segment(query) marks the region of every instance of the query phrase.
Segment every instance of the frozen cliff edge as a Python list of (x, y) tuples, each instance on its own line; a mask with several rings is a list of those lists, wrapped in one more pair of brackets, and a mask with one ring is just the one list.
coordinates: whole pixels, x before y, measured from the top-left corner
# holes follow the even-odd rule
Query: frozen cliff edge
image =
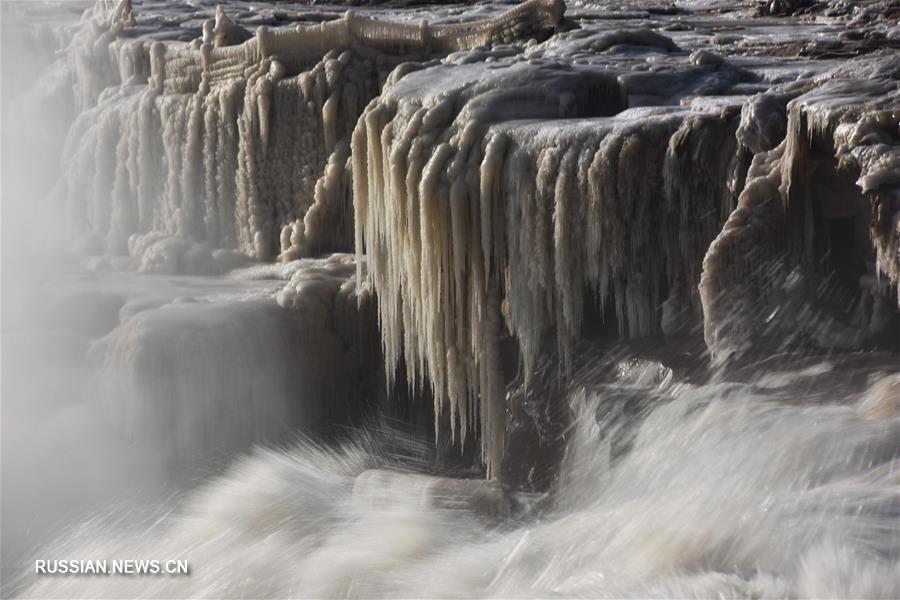
[[(701, 285), (707, 343), (713, 351), (730, 352), (766, 337), (785, 337), (786, 329), (809, 338), (812, 345), (855, 349), (897, 331), (896, 298), (900, 285), (900, 92), (900, 59), (896, 55), (850, 63), (809, 82), (802, 82), (754, 97), (745, 107), (738, 137), (752, 161), (737, 207), (706, 254)], [(850, 319), (842, 322), (816, 308), (810, 297), (829, 302), (828, 271), (815, 273), (815, 265), (825, 262), (852, 290), (855, 276), (859, 295)], [(856, 247), (842, 248), (837, 245), (848, 236)], [(769, 135), (773, 128), (784, 136), (779, 140)], [(855, 251), (859, 257), (840, 256)], [(857, 265), (845, 263), (854, 257)]]
[(507, 328), (519, 342), (526, 378), (551, 335), (565, 364), (579, 332), (586, 293), (604, 305), (608, 299), (623, 331), (635, 337), (653, 334), (659, 327), (658, 307), (668, 288), (674, 301), (690, 306), (703, 254), (731, 206), (728, 153), (738, 121), (738, 107), (694, 111), (678, 107), (625, 110), (627, 90), (615, 77), (584, 67), (531, 60), (485, 71), (481, 64), (447, 64), (412, 73), (384, 91), (361, 118), (353, 137), (354, 187), (358, 252), (366, 251), (376, 291), (387, 363), (396, 365), (402, 357), (413, 385), (430, 381), (438, 415), (448, 406), (454, 428), (458, 426), (463, 439), (479, 420), (487, 463), (499, 461), (498, 446), (502, 446), (505, 391), (500, 365), (500, 337)]
[[(753, 130), (771, 128), (769, 113), (754, 113), (768, 98), (727, 92), (754, 77), (740, 68), (677, 54), (669, 39), (646, 31), (617, 34), (613, 41), (596, 35), (588, 47), (599, 52), (621, 43), (661, 54), (682, 75), (677, 90), (682, 102), (625, 109), (637, 99), (672, 92), (663, 75), (656, 80), (621, 67), (603, 72), (564, 59), (587, 45), (581, 42), (484, 64), (453, 60), (409, 74), (384, 90), (361, 117), (352, 140), (357, 253), (366, 253), (378, 298), (387, 367), (404, 362), (412, 386), (429, 381), (437, 415), (447, 412), (462, 438), (479, 428), (488, 471), (501, 459), (507, 404), (500, 362), (500, 340), (508, 332), (517, 340), (526, 384), (540, 354), (554, 349), (567, 369), (587, 302), (614, 313), (621, 332), (632, 338), (677, 331), (699, 320), (701, 299), (709, 347), (715, 354), (730, 344), (745, 344), (767, 316), (752, 293), (771, 288), (761, 253), (791, 265), (814, 264), (814, 204), (843, 200), (808, 197), (810, 146), (825, 138), (840, 169), (859, 172), (857, 185), (873, 213), (871, 241), (877, 251), (877, 269), (897, 285), (898, 250), (896, 57), (868, 61), (865, 82), (852, 75), (853, 67), (835, 69), (813, 81), (785, 108), (789, 95), (781, 97), (785, 123), (776, 149), (754, 148)], [(846, 345), (856, 349), (896, 324), (896, 309), (883, 303), (892, 296), (869, 275), (860, 294), (855, 337), (813, 339), (822, 347)], [(866, 205), (842, 206), (848, 218), (861, 216)], [(762, 162), (784, 185), (759, 178)], [(821, 328), (824, 319), (809, 317), (801, 326)], [(752, 308), (747, 319), (737, 309), (743, 302)], [(774, 196), (760, 195), (765, 184)]]

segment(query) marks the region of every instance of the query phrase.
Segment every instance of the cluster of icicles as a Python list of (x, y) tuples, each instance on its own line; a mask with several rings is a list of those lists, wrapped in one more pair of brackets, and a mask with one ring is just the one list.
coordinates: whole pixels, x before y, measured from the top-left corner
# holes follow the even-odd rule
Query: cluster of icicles
[[(357, 252), (365, 251), (379, 299), (380, 323), (386, 362), (390, 371), (403, 359), (411, 386), (430, 382), (437, 415), (450, 413), (452, 430), (464, 439), (477, 423), (489, 472), (501, 459), (505, 418), (505, 390), (500, 363), (500, 339), (506, 327), (518, 339), (525, 381), (551, 335), (566, 367), (579, 334), (586, 292), (603, 302), (610, 299), (624, 333), (638, 338), (659, 329), (657, 310), (664, 289), (672, 290), (672, 303), (690, 313), (702, 257), (733, 201), (727, 185), (738, 117), (736, 113), (691, 114), (678, 110), (637, 120), (624, 109), (621, 89), (615, 79), (588, 70), (563, 72), (520, 65), (509, 67), (502, 86), (467, 76), (465, 68), (451, 75), (425, 71), (407, 76), (373, 103), (361, 118), (352, 138)], [(567, 123), (535, 120), (577, 115), (579, 106), (598, 106), (604, 114)], [(408, 92), (434, 88), (426, 77), (465, 82), (420, 98)], [(502, 122), (510, 115), (533, 122)]]
[[(747, 331), (733, 326), (739, 302), (753, 302), (746, 288), (765, 290), (760, 268), (767, 258), (810, 245), (790, 224), (796, 214), (811, 222), (812, 213), (798, 197), (799, 175), (815, 136), (834, 137), (840, 160), (862, 169), (861, 188), (881, 216), (872, 231), (881, 270), (898, 282), (898, 218), (890, 199), (897, 195), (896, 115), (881, 108), (897, 100), (888, 80), (865, 85), (866, 118), (828, 101), (849, 85), (859, 93), (860, 81), (815, 82), (780, 96), (759, 96), (742, 110), (623, 110), (617, 82), (594, 73), (517, 64), (506, 68), (501, 80), (479, 80), (466, 66), (436, 67), (406, 76), (372, 103), (356, 125), (352, 149), (357, 253), (365, 254), (379, 299), (379, 316), (389, 380), (402, 359), (412, 387), (430, 383), (437, 415), (450, 413), (452, 432), (464, 438), (477, 424), (489, 474), (502, 458), (506, 403), (499, 358), (501, 338), (507, 330), (517, 339), (525, 383), (540, 353), (556, 350), (567, 370), (573, 343), (578, 339), (587, 294), (598, 306), (613, 308), (622, 334), (637, 338), (659, 331), (678, 333), (685, 323), (697, 323), (702, 305), (710, 350), (726, 352), (731, 342), (722, 332)], [(767, 146), (753, 132), (773, 117), (772, 112), (785, 115), (786, 135)], [(880, 65), (882, 72), (896, 67), (896, 59)]]

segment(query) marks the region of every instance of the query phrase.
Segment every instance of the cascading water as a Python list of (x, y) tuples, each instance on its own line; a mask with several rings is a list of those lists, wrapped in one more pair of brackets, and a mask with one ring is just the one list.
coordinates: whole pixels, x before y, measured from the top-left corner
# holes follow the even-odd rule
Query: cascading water
[[(810, 597), (897, 598), (900, 587), (900, 12), (881, 0), (716, 7), (699, 1), (669, 7), (532, 0), (518, 4), (363, 6), (347, 12), (286, 2), (263, 4), (100, 0), (92, 4), (3, 2), (2, 586), (3, 597)], [(189, 573), (96, 574), (86, 564), (125, 560), (185, 561)]]

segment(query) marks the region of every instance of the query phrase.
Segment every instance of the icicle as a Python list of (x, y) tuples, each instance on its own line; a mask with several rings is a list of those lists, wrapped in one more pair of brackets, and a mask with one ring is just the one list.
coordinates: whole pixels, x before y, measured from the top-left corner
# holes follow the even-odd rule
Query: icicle
[[(594, 291), (600, 304), (612, 297), (623, 330), (636, 337), (659, 330), (660, 284), (683, 276), (668, 265), (679, 263), (688, 248), (669, 232), (670, 220), (656, 216), (665, 197), (666, 148), (685, 121), (684, 114), (665, 113), (643, 120), (586, 119), (560, 129), (554, 122), (528, 123), (527, 118), (552, 118), (578, 109), (578, 94), (587, 88), (598, 97), (591, 100), (616, 111), (621, 105), (621, 91), (614, 81), (586, 72), (546, 73), (552, 82), (537, 88), (533, 82), (546, 75), (540, 67), (519, 65), (504, 73), (504, 90), (488, 92), (490, 82), (461, 80), (430, 95), (426, 82), (437, 75), (424, 70), (407, 73), (370, 105), (354, 132), (352, 149), (357, 252), (369, 255), (371, 280), (379, 296), (378, 307), (389, 383), (402, 356), (412, 385), (431, 384), (437, 425), (441, 414), (449, 414), (451, 439), (464, 439), (476, 422), (489, 475), (496, 476), (501, 466), (505, 425), (505, 386), (498, 352), (505, 325), (518, 341), (526, 380), (552, 335), (566, 367), (579, 334), (586, 291)], [(721, 189), (700, 187), (688, 203), (672, 191), (671, 209), (676, 219), (724, 205)], [(695, 153), (721, 153), (721, 136), (697, 136)], [(737, 125), (737, 112), (718, 117), (712, 128), (727, 133)], [(670, 178), (696, 177), (685, 158), (685, 164), (669, 162)], [(711, 168), (727, 180), (729, 161)], [(508, 104), (527, 99), (520, 111)], [(699, 264), (703, 249), (692, 258)]]

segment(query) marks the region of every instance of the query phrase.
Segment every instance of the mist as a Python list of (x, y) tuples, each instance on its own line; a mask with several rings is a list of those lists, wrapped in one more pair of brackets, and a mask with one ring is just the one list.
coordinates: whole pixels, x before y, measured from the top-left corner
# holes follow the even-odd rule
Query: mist
[[(302, 424), (310, 431), (341, 404), (354, 384), (354, 375), (335, 381), (333, 360), (343, 357), (344, 343), (333, 329), (330, 314), (294, 314), (281, 307), (274, 297), (300, 268), (248, 270), (228, 278), (166, 277), (179, 269), (155, 265), (142, 275), (72, 249), (83, 247), (66, 224), (59, 182), (68, 129), (78, 111), (66, 47), (78, 33), (81, 14), (89, 5), (3, 3), (3, 13), (2, 344), (2, 540), (4, 597), (11, 593), (15, 574), (31, 570), (30, 557), (81, 521), (99, 516), (123, 526), (168, 510), (180, 494), (219, 471), (230, 458), (258, 444), (287, 441)], [(347, 270), (339, 258), (303, 264), (318, 279), (311, 294), (333, 299)], [(311, 400), (304, 406), (295, 400), (305, 389)], [(254, 262), (246, 258), (230, 264), (249, 266)]]

